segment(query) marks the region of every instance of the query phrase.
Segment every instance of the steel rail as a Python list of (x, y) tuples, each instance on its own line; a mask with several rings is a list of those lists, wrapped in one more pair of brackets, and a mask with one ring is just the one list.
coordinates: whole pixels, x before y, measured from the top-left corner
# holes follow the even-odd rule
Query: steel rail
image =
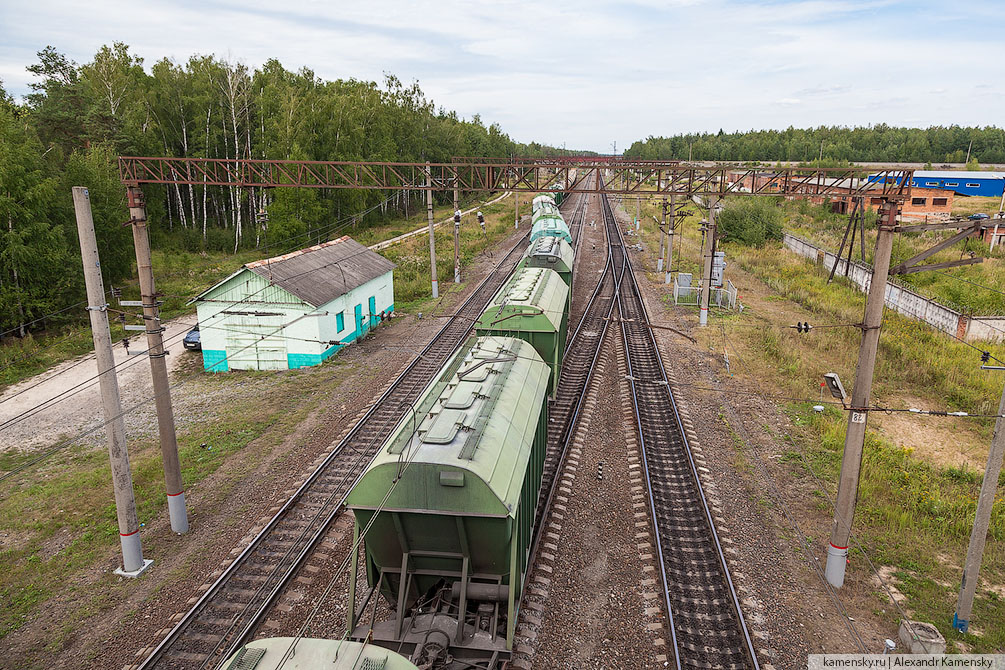
[[(146, 670), (160, 666), (176, 644), (183, 644), (185, 632), (210, 605), (278, 526), (343, 454), (377, 414), (386, 409), (385, 404), (404, 388), (407, 394), (420, 392), (440, 367), (434, 367), (425, 381), (409, 379), (410, 375), (427, 362), (426, 354), (443, 347), (448, 330), (471, 320), (462, 315), (472, 307), (483, 308), (495, 291), (494, 283), (501, 285), (511, 269), (510, 262), (516, 252), (525, 246), (528, 236), (524, 236), (508, 252), (436, 334), (421, 352), (370, 407), (364, 415), (282, 507), (154, 649), (139, 668)], [(278, 595), (317, 545), (341, 510), (347, 489), (340, 497), (340, 501), (319, 524), (314, 523), (315, 531), (258, 606), (235, 640), (227, 645), (227, 651), (235, 650), (251, 635)], [(219, 654), (220, 648), (253, 601), (258, 599), (274, 573), (270, 575), (234, 621), (201, 666), (217, 658), (222, 663), (229, 657), (229, 653)], [(463, 340), (470, 327), (465, 327), (455, 342), (450, 342), (440, 357), (445, 359)], [(328, 503), (329, 498), (296, 540), (302, 540)], [(296, 546), (296, 541), (278, 562), (273, 570), (280, 570)], [(391, 430), (401, 420), (396, 411), (393, 419), (383, 422)], [(494, 290), (485, 296), (486, 287)], [(355, 466), (362, 455), (350, 465)], [(336, 490), (342, 488), (343, 479)], [(172, 664), (178, 668), (185, 664)], [(480, 295), (481, 303), (475, 304)]]
[[(736, 619), (738, 631), (742, 637), (747, 660), (751, 669), (760, 670), (753, 645), (726, 562), (711, 513), (707, 502), (674, 396), (667, 377), (663, 360), (651, 329), (641, 328), (646, 333), (641, 336), (649, 350), (648, 354), (653, 357), (660, 379), (646, 379), (645, 383), (662, 386), (666, 391), (666, 398), (673, 413), (674, 425), (666, 427), (675, 431), (687, 461), (691, 482), (700, 502), (709, 537), (714, 545), (719, 569), (730, 598), (730, 607)], [(633, 406), (640, 443), (651, 513), (656, 530), (655, 536), (664, 590), (664, 595), (673, 641), (675, 664), (678, 669), (682, 668), (681, 650), (678, 641), (678, 632), (674, 617), (669, 577), (664, 559), (664, 551), (647, 451), (650, 446), (647, 442), (643, 418), (644, 408), (640, 405), (636, 374), (637, 366), (633, 364), (632, 348), (629, 339), (629, 330), (632, 324), (622, 321), (622, 337), (625, 348)], [(643, 322), (649, 323), (648, 312), (633, 272), (629, 271), (629, 281), (621, 283), (627, 289), (619, 292), (617, 300), (620, 314), (624, 318), (626, 299), (632, 299), (634, 304), (629, 307), (637, 310)], [(605, 212), (609, 226), (620, 231), (605, 197)], [(702, 665), (696, 661), (693, 665)]]
[[(554, 479), (565, 460), (586, 396), (586, 392), (593, 377), (603, 342), (610, 324), (610, 317), (614, 304), (614, 297), (626, 266), (622, 246), (619, 252), (621, 264), (619, 269), (613, 246), (608, 242), (606, 265), (573, 334), (569, 339), (564, 355), (562, 375), (559, 380), (558, 394), (550, 409), (557, 409), (562, 401), (568, 399), (572, 401), (564, 417), (555, 417), (554, 412), (548, 419), (561, 418), (558, 422), (549, 425), (549, 443), (538, 506), (535, 517), (534, 533), (530, 553), (531, 558), (536, 556), (542, 533), (543, 523), (552, 505), (555, 493)], [(576, 365), (569, 362), (582, 353), (587, 360), (585, 377), (580, 380), (571, 377), (578, 372)], [(599, 331), (585, 341), (584, 324), (599, 321)], [(610, 288), (610, 302), (605, 306), (600, 304), (602, 293), (608, 283), (614, 283)], [(592, 314), (595, 309), (602, 310), (600, 315)], [(585, 219), (585, 206), (581, 213)]]

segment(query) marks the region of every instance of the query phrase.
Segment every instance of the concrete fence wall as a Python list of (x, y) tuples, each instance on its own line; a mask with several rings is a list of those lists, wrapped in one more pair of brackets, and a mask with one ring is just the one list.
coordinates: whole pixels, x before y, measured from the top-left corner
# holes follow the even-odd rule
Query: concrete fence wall
[[(970, 317), (901, 286), (888, 282), (885, 293), (885, 302), (888, 307), (906, 316), (923, 322), (938, 330), (969, 341), (985, 340), (1000, 341), (1005, 338), (1005, 316)], [(784, 233), (784, 244), (788, 249), (821, 265), (829, 272), (837, 261), (838, 265), (835, 275), (845, 276), (863, 292), (868, 292), (872, 277), (872, 267), (853, 260), (850, 265), (845, 258), (838, 262), (836, 255), (794, 235)]]

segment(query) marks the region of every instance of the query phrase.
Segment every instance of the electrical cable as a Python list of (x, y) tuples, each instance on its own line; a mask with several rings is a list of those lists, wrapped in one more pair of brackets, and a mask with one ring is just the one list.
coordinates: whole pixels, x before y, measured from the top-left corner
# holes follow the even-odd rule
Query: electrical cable
[[(21, 465), (0, 475), (0, 482), (4, 481), (15, 474), (23, 471), (63, 449), (108, 424), (150, 402), (156, 398), (156, 393), (146, 400), (137, 403), (113, 417), (104, 421), (93, 427), (64, 440)], [(345, 258), (293, 275), (290, 279), (298, 277), (321, 269), (330, 265), (334, 265), (371, 250), (365, 248), (360, 251)], [(225, 356), (217, 364), (225, 362), (234, 356), (257, 344), (254, 342)], [(250, 298), (273, 285), (269, 283), (248, 296), (239, 301), (232, 303), (230, 307), (241, 304)], [(179, 380), (169, 387), (170, 391), (188, 382), (193, 378)], [(286, 326), (282, 326), (266, 335), (266, 337), (272, 336)], [(11, 420), (0, 426), (0, 430), (14, 424)], [(114, 366), (119, 367), (131, 361), (125, 361)], [(92, 380), (98, 377), (100, 373), (90, 379)], [(30, 409), (25, 412), (33, 411)]]
[[(45, 406), (51, 406), (52, 401), (61, 398), (69, 397), (82, 390), (82, 386), (99, 378), (101, 373), (90, 378), (31, 408), (27, 409), (17, 416), (8, 419), (0, 424), (0, 431), (18, 423)], [(374, 253), (365, 247), (360, 250), (338, 260), (288, 276), (286, 280), (296, 279), (306, 275), (326, 268), (333, 265), (337, 265), (365, 253)], [(253, 293), (223, 308), (225, 310), (246, 303), (252, 298), (268, 288), (272, 287), (274, 284), (270, 279), (267, 283)], [(128, 359), (112, 366), (109, 371), (120, 367), (132, 365), (137, 359)], [(171, 340), (184, 335), (184, 333), (179, 333), (165, 341)], [(277, 331), (273, 331), (269, 336), (274, 335)], [(69, 395), (65, 395), (70, 391), (75, 391)], [(62, 370), (59, 374), (63, 373), (67, 370)]]

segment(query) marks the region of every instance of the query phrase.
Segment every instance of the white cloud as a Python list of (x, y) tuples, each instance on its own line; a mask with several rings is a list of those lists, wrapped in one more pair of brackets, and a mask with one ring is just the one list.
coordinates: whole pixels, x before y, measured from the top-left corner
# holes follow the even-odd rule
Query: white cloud
[[(24, 94), (30, 79), (23, 68), (36, 60), (34, 53), (48, 44), (85, 63), (100, 45), (121, 39), (150, 64), (166, 55), (182, 62), (195, 53), (212, 53), (257, 66), (273, 56), (292, 70), (306, 65), (323, 78), (350, 77), (379, 80), (387, 70), (405, 81), (416, 79), (436, 103), (467, 117), (479, 112), (486, 121), (498, 121), (514, 138), (605, 151), (616, 138), (619, 148), (650, 134), (829, 124), (999, 124), (1003, 89), (1000, 66), (1005, 56), (1005, 40), (985, 39), (974, 45), (969, 22), (946, 20), (945, 7), (930, 0), (630, 0), (616, 4), (594, 0), (537, 3), (523, 0), (477, 3), (454, 0), (399, 2), (333, 3), (320, 0), (277, 4), (269, 0), (191, 0), (168, 2), (105, 0), (86, 4), (40, 0), (8, 6), (0, 30), (0, 76), (9, 92)], [(982, 34), (1001, 35), (1003, 19), (991, 0), (954, 4), (955, 14), (981, 16)], [(934, 44), (973, 43), (973, 49), (934, 49)]]

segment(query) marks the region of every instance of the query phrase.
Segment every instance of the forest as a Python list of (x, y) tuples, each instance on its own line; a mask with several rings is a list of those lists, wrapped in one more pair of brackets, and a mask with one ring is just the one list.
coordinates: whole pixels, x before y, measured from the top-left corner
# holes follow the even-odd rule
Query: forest
[(624, 156), (645, 159), (713, 160), (743, 162), (766, 161), (813, 162), (822, 166), (846, 164), (850, 162), (906, 162), (938, 165), (949, 163), (1005, 163), (1005, 129), (993, 126), (983, 127), (938, 126), (926, 128), (907, 128), (879, 124), (866, 127), (823, 126), (801, 129), (790, 127), (784, 130), (752, 130), (747, 132), (682, 134), (666, 137), (650, 137), (633, 143)]
[[(448, 162), (452, 156), (535, 154), (554, 150), (537, 144), (517, 145), (495, 124), (485, 125), (477, 115), (467, 121), (428, 100), (416, 82), (407, 85), (388, 73), (381, 84), (349, 78), (327, 81), (306, 68), (293, 72), (274, 59), (257, 69), (211, 56), (194, 56), (182, 64), (163, 58), (149, 67), (122, 42), (100, 48), (89, 63), (78, 65), (50, 46), (38, 53), (38, 62), (27, 67), (35, 78), (30, 95), (17, 102), (0, 86), (0, 328), (4, 335), (25, 335), (38, 317), (66, 310), (66, 319), (80, 319), (79, 311), (66, 309), (84, 298), (83, 284), (70, 187), (86, 185), (90, 191), (106, 287), (131, 277), (134, 257), (124, 189), (119, 180), (116, 159), (119, 155), (161, 155), (183, 157)], [(144, 187), (154, 248), (231, 253), (252, 247), (280, 253), (323, 240), (336, 222), (349, 218), (364, 226), (419, 208), (423, 195), (350, 190), (272, 189), (154, 185)]]

